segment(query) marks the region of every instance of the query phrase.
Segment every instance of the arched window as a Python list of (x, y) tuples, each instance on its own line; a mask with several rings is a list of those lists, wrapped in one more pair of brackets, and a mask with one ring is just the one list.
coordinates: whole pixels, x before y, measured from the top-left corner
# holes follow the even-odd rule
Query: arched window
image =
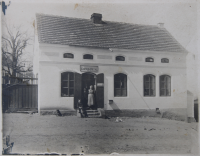
[(125, 57), (121, 56), (116, 56), (116, 61), (125, 61)]
[(161, 63), (169, 63), (169, 59), (166, 58), (162, 58), (161, 61)]
[(153, 75), (147, 74), (149, 75), (144, 75), (144, 96), (155, 96), (155, 76)]
[(154, 59), (150, 57), (148, 57), (144, 60), (147, 62), (154, 62)]
[(65, 73), (61, 73), (61, 97), (73, 97), (74, 95), (74, 73), (72, 72), (63, 72)]
[(71, 53), (64, 53), (63, 56), (63, 58), (74, 58), (74, 55)]
[(171, 77), (167, 75), (161, 75), (160, 78), (160, 96), (171, 96)]
[(127, 95), (127, 75), (120, 73), (119, 74), (115, 74), (114, 77), (114, 96), (117, 97), (126, 97)]
[(83, 59), (93, 59), (93, 55), (89, 54), (85, 54), (84, 56), (83, 54)]

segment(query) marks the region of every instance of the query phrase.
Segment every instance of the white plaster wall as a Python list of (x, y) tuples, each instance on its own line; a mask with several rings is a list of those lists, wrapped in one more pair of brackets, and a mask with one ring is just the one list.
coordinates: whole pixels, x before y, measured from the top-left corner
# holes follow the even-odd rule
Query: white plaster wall
[[(39, 88), (40, 92), (39, 99), (39, 105), (41, 110), (56, 109), (68, 109), (73, 110), (73, 97), (60, 97), (61, 77), (61, 73), (65, 71), (71, 71), (80, 73), (80, 65), (93, 65), (99, 67), (99, 72), (95, 74), (104, 73), (104, 97), (105, 109), (109, 110), (116, 109), (144, 109), (151, 108), (149, 109), (161, 108), (159, 109), (168, 108), (187, 108), (186, 69), (185, 58), (186, 54), (180, 53), (154, 52), (147, 52), (113, 49), (112, 52), (107, 49), (99, 49), (68, 46), (63, 46), (49, 45), (40, 45), (39, 75)], [(128, 97), (114, 97), (114, 84), (113, 80), (116, 73), (125, 73), (128, 77)], [(152, 74), (156, 76), (156, 97), (143, 97), (143, 75)], [(171, 75), (171, 97), (159, 97), (159, 76), (164, 74)], [(126, 62), (116, 62), (114, 57), (120, 54), (126, 57)], [(83, 60), (83, 54), (88, 53), (94, 55), (94, 60)], [(74, 54), (74, 59), (69, 59), (63, 58), (63, 53), (67, 52)], [(107, 55), (112, 56), (112, 59), (97, 59), (97, 55)], [(144, 62), (146, 57), (153, 57), (156, 62), (150, 63)], [(161, 58), (169, 58), (170, 63), (160, 63)], [(136, 60), (136, 61), (129, 60), (130, 57), (137, 57), (140, 61)], [(115, 104), (108, 104), (108, 100), (113, 100)]]

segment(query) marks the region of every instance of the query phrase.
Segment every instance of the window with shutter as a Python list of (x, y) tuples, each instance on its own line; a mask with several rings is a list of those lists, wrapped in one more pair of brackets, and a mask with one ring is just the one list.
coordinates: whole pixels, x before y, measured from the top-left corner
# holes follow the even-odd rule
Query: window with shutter
[(119, 73), (120, 74), (115, 74), (114, 77), (114, 96), (117, 97), (126, 97), (127, 95), (127, 75)]
[(154, 62), (154, 59), (150, 57), (149, 57), (145, 59), (145, 62)]
[(155, 76), (153, 75), (147, 74), (149, 75), (144, 75), (144, 96), (155, 96)]
[(171, 96), (171, 77), (167, 75), (161, 75), (160, 78), (160, 96)]
[(74, 95), (74, 73), (70, 72), (63, 72), (65, 73), (61, 73), (61, 97), (73, 97)]

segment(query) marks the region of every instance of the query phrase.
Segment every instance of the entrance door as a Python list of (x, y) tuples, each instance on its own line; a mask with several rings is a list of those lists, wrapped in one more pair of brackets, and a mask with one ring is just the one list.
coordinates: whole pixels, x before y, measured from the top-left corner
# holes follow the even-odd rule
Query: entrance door
[[(96, 75), (92, 73), (83, 73), (82, 76), (82, 93), (83, 97), (82, 100), (85, 106), (87, 106), (88, 99), (86, 100), (85, 100), (88, 96), (88, 91), (90, 88), (91, 85), (94, 91), (93, 107), (92, 108), (96, 109)], [(86, 92), (87, 93), (84, 93), (84, 89)]]

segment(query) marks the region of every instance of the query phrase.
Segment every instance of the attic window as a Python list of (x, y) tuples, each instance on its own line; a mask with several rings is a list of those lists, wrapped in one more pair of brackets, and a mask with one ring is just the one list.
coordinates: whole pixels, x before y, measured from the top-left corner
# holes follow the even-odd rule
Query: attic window
[(162, 58), (161, 61), (161, 63), (169, 63), (169, 59), (166, 58)]
[(125, 57), (121, 56), (116, 56), (116, 61), (125, 61)]
[(74, 55), (71, 53), (64, 53), (63, 56), (63, 58), (74, 58)]
[(84, 56), (83, 54), (83, 59), (89, 59), (93, 60), (93, 55), (89, 54), (85, 54)]
[(147, 57), (145, 60), (145, 62), (154, 62), (154, 59), (150, 57)]

